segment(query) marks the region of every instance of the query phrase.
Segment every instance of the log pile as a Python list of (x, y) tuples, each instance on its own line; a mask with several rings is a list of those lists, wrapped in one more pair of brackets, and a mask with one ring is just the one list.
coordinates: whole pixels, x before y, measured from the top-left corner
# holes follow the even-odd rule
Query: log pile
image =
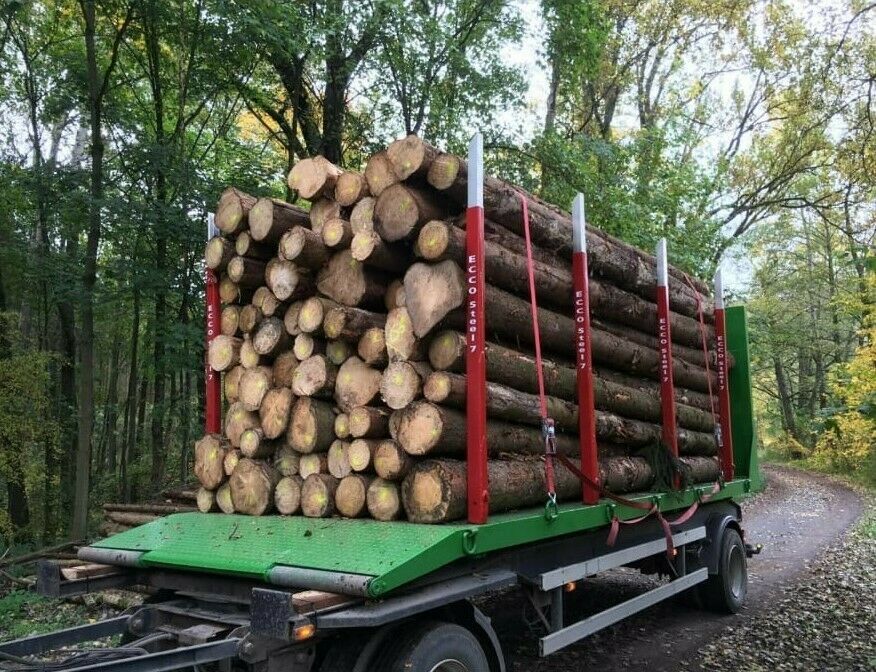
[[(465, 514), (465, 326), (465, 162), (410, 135), (370, 158), (363, 173), (343, 170), (319, 156), (297, 162), (287, 180), (309, 209), (228, 188), (220, 198), (215, 219), (221, 234), (206, 244), (206, 263), (220, 277), (221, 333), (209, 345), (208, 362), (224, 378), (224, 433), (202, 437), (195, 446), (195, 473), (201, 484), (196, 506), (203, 512), (361, 517), (434, 523), (458, 519)], [(653, 487), (659, 466), (645, 456), (661, 439), (654, 258), (593, 228), (588, 235), (597, 436), (602, 484), (618, 493)], [(487, 402), (491, 512), (541, 503), (545, 496), (543, 457), (520, 190), (490, 176), (484, 182), (486, 246)], [(578, 455), (570, 215), (528, 194), (548, 408), (558, 428), (558, 451)], [(704, 285), (671, 268), (670, 300), (681, 467), (689, 482), (710, 482), (718, 476), (710, 391), (717, 388), (714, 367), (708, 368), (701, 338), (714, 345), (713, 316)], [(558, 469), (559, 497), (575, 498), (581, 487), (570, 474)]]

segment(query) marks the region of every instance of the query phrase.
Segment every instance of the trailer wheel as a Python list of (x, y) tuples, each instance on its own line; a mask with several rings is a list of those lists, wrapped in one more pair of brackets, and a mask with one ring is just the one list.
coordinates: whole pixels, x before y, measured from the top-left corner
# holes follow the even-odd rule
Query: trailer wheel
[(710, 576), (701, 586), (700, 595), (704, 604), (708, 609), (720, 612), (734, 614), (740, 612), (747, 593), (747, 572), (745, 547), (738, 531), (731, 527), (727, 527), (722, 535), (720, 554), (718, 558), (718, 573)]
[(476, 637), (468, 630), (456, 624), (432, 621), (418, 624), (406, 633), (402, 633), (395, 645), (386, 650), (374, 668), (387, 672), (490, 672), (490, 665), (484, 652)]

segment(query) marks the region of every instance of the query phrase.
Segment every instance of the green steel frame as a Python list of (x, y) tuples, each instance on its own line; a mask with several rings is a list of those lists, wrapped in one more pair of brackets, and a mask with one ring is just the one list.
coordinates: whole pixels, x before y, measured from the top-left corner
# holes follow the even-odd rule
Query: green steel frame
[[(419, 525), (405, 522), (385, 523), (368, 520), (312, 519), (297, 517), (252, 517), (216, 514), (176, 514), (97, 542), (94, 547), (138, 552), (141, 567), (163, 567), (247, 577), (267, 581), (272, 568), (288, 566), (372, 577), (367, 588), (372, 597), (382, 596), (464, 557), (481, 556), (512, 547), (536, 543), (607, 526), (615, 515), (624, 520), (640, 516), (642, 511), (603, 500), (593, 506), (574, 503), (560, 505), (555, 516), (546, 515), (546, 509), (537, 508), (491, 516), (486, 524)], [(710, 500), (739, 498), (760, 484), (751, 393), (746, 320), (743, 306), (727, 309), (727, 341), (736, 363), (729, 376), (736, 479), (725, 484)], [(702, 498), (711, 487), (703, 484), (675, 492), (639, 493), (629, 499), (656, 504), (661, 512), (681, 511)]]

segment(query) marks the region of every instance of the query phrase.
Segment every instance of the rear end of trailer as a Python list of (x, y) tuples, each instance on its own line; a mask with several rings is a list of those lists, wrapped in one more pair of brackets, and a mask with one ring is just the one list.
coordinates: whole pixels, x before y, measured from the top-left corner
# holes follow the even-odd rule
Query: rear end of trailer
[[(483, 219), (479, 136), (475, 137), (469, 159), (469, 208), (466, 216), (467, 300), (467, 520), (438, 525), (356, 519), (176, 513), (81, 549), (82, 567), (70, 569), (48, 561), (39, 566), (39, 592), (58, 598), (125, 586), (148, 586), (150, 600), (114, 618), (0, 645), (1, 665), (14, 669), (43, 668), (51, 651), (53, 669), (154, 672), (206, 665), (292, 672), (370, 670), (480, 672), (505, 670), (502, 642), (478, 605), (512, 590), (540, 628), (539, 653), (544, 657), (659, 602), (683, 594), (690, 604), (725, 613), (738, 612), (746, 596), (746, 559), (758, 551), (745, 538), (738, 500), (759, 487), (744, 306), (724, 307), (720, 286), (716, 290), (715, 323), (718, 390), (714, 421), (722, 475), (715, 483), (670, 482), (665, 490), (618, 496), (604, 490), (598, 479), (589, 337), (588, 278), (582, 202), (573, 203), (576, 343), (581, 455), (573, 462), (552, 450), (553, 427), (545, 412), (545, 495), (541, 507), (490, 514), (486, 432)], [(581, 618), (567, 603), (570, 592), (584, 594), (591, 578), (621, 566), (664, 577), (648, 591)], [(671, 336), (659, 332), (666, 375), (660, 380), (665, 446), (676, 457)], [(559, 503), (552, 489), (553, 475), (564, 468), (573, 471), (581, 484), (580, 501)], [(219, 430), (219, 381), (207, 367), (207, 431)], [(208, 277), (207, 336), (218, 333), (215, 279)], [(658, 262), (658, 311), (666, 310), (670, 278)], [(116, 647), (73, 651), (69, 647), (115, 636)], [(662, 244), (657, 255), (665, 270), (666, 250)], [(663, 311), (659, 327), (669, 328)]]

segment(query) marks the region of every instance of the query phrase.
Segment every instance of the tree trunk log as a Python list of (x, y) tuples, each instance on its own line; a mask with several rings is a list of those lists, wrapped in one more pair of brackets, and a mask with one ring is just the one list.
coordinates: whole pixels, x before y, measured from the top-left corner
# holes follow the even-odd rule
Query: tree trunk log
[(319, 518), (330, 517), (335, 511), (335, 495), (339, 480), (328, 474), (319, 473), (308, 476), (304, 481), (302, 488), (301, 506), (302, 512), (306, 517)]
[(391, 162), (385, 152), (379, 152), (371, 157), (366, 164), (365, 177), (368, 184), (369, 190), (373, 197), (378, 197), (389, 187), (399, 182), (399, 178), (395, 173)]
[(294, 261), (297, 266), (314, 270), (321, 268), (329, 259), (331, 251), (326, 248), (321, 235), (304, 226), (297, 226), (284, 233), (279, 243), (278, 253), (280, 257), (289, 261)]
[(313, 232), (321, 236), (322, 229), (325, 223), (331, 219), (341, 217), (342, 209), (338, 203), (330, 198), (322, 198), (313, 203), (310, 212), (310, 227)]
[(355, 438), (373, 438), (388, 436), (388, 419), (389, 415), (385, 409), (375, 407), (359, 406), (352, 409), (349, 413), (349, 421), (348, 430), (350, 435)]
[(337, 181), (343, 171), (321, 155), (310, 158), (306, 158), (296, 163), (290, 172), (287, 180), (289, 188), (297, 192), (300, 197), (310, 201), (315, 201), (322, 197), (333, 197)]
[(417, 136), (412, 134), (391, 143), (387, 149), (386, 153), (393, 167), (393, 171), (400, 180), (406, 180), (413, 176), (426, 176), (433, 162), (439, 155), (438, 150), (426, 143)]
[(293, 262), (275, 258), (266, 268), (265, 282), (279, 302), (283, 302), (301, 299), (312, 295), (314, 285), (312, 276), (301, 272)]
[(279, 475), (274, 468), (264, 461), (242, 458), (238, 463), (229, 481), (233, 506), (236, 512), (254, 516), (262, 515), (273, 508), (274, 500), (274, 489), (279, 480)]
[(336, 509), (340, 515), (349, 518), (357, 518), (365, 516), (368, 512), (367, 505), (367, 491), (374, 477), (357, 474), (351, 474), (342, 479), (336, 489), (335, 497)]
[(252, 338), (253, 348), (258, 354), (271, 358), (275, 357), (284, 351), (288, 350), (291, 344), (291, 337), (286, 330), (283, 321), (276, 317), (270, 317), (261, 322)]
[(369, 485), (366, 496), (368, 511), (372, 518), (381, 521), (391, 521), (400, 518), (403, 512), (402, 508), (400, 492), (397, 484), (382, 478), (375, 478)]
[(399, 183), (387, 188), (378, 196), (374, 211), (375, 229), (383, 240), (394, 242), (414, 237), (421, 226), (434, 219), (441, 219), (447, 215), (449, 210), (446, 201), (443, 201), (432, 192), (407, 185)]
[(248, 214), (256, 202), (255, 198), (230, 186), (221, 195), (218, 203), (214, 221), (218, 229), (227, 235), (233, 235), (247, 228)]
[(295, 336), (301, 332), (299, 325), (299, 318), (300, 312), (303, 307), (304, 303), (303, 301), (295, 301), (289, 305), (284, 314), (283, 320), (286, 331), (292, 336)]
[(274, 361), (272, 367), (272, 381), (274, 386), (279, 387), (291, 387), (295, 372), (299, 363), (293, 352), (288, 351), (278, 355)]
[(277, 199), (269, 198), (260, 198), (253, 207), (249, 216), (249, 229), (253, 239), (260, 242), (269, 243), (275, 246), (286, 232), (297, 226), (309, 226), (310, 220), (308, 212), (298, 207)]
[(317, 279), (317, 287), (321, 293), (343, 305), (350, 306), (382, 306), (388, 282), (383, 275), (369, 268), (353, 258), (350, 250), (342, 250), (332, 256), (328, 263), (319, 273)]
[(194, 469), (195, 475), (203, 487), (209, 490), (215, 490), (225, 479), (225, 475), (223, 462), (226, 454), (230, 449), (229, 443), (219, 434), (207, 434), (195, 443)]
[(379, 368), (386, 366), (388, 362), (388, 358), (385, 335), (385, 330), (378, 327), (374, 327), (365, 331), (365, 332), (359, 340), (357, 346), (357, 355), (367, 364)]
[(335, 436), (339, 439), (346, 439), (350, 437), (350, 418), (349, 414), (345, 412), (341, 412), (336, 415), (334, 425), (334, 430)]
[(274, 457), (274, 467), (282, 477), (296, 476), (299, 472), (299, 466), (301, 455), (291, 447), (283, 445), (278, 448)]
[(226, 514), (231, 514), (235, 513), (233, 502), (231, 495), (231, 489), (230, 482), (225, 482), (216, 490), (216, 501), (217, 505), (222, 512)]
[(234, 256), (228, 264), (227, 271), (229, 278), (241, 287), (255, 288), (264, 284), (266, 263), (258, 260), (245, 257)]
[(287, 387), (275, 387), (268, 390), (264, 396), (259, 409), (262, 430), (267, 439), (276, 439), (283, 435), (287, 429), (292, 406), (294, 402), (294, 397), (291, 390)]
[(384, 328), (386, 321), (386, 315), (382, 313), (376, 313), (361, 309), (345, 306), (339, 306), (328, 311), (323, 322), (323, 329), (327, 338), (356, 342), (360, 339), (366, 330), (373, 327)]
[(391, 310), (387, 316), (384, 330), (386, 343), (387, 357), (390, 362), (416, 360), (422, 359), (426, 353), (424, 342), (417, 338), (414, 332), (414, 326), (409, 312), (404, 305)]
[(223, 469), (226, 476), (230, 476), (233, 472), (236, 465), (242, 456), (240, 449), (232, 449), (226, 452), (223, 462)]
[(245, 334), (249, 334), (253, 332), (264, 317), (262, 309), (252, 304), (248, 304), (241, 307), (239, 315), (240, 330)]
[(334, 439), (334, 420), (335, 414), (330, 403), (306, 397), (300, 397), (293, 407), (287, 434), (287, 444), (301, 453), (325, 452)]
[(354, 233), (350, 246), (353, 258), (375, 268), (394, 274), (403, 274), (411, 262), (411, 256), (407, 248), (398, 244), (385, 243), (376, 232), (370, 231)]
[(273, 456), (279, 446), (266, 438), (261, 428), (254, 428), (244, 431), (241, 436), (240, 447), (241, 456), (247, 458), (264, 458)]
[(424, 378), (431, 372), (431, 367), (420, 362), (421, 367), (415, 367), (413, 362), (398, 361), (390, 363), (385, 369), (381, 378), (380, 387), (381, 397), (388, 407), (394, 410), (399, 410), (406, 407), (422, 395)]
[(352, 350), (350, 346), (346, 341), (338, 340), (330, 340), (326, 342), (326, 356), (330, 362), (338, 366), (342, 365), (352, 354)]
[(338, 370), (334, 393), (335, 400), (342, 411), (348, 411), (359, 406), (366, 406), (378, 396), (380, 390), (381, 372), (370, 367), (357, 357), (353, 356), (347, 359)]
[(324, 397), (333, 395), (337, 376), (338, 368), (329, 362), (324, 355), (313, 355), (300, 363), (293, 376), (292, 390), (295, 395), (303, 397), (316, 396)]
[(367, 181), (362, 174), (350, 171), (344, 171), (338, 179), (335, 188), (334, 197), (338, 204), (344, 207), (352, 206), (360, 201), (369, 195), (369, 190)]
[(274, 256), (276, 252), (276, 247), (271, 244), (256, 241), (249, 231), (241, 231), (235, 240), (234, 247), (237, 256), (241, 256), (266, 261)]
[(237, 365), (224, 374), (223, 385), (225, 399), (228, 404), (232, 404), (239, 400), (239, 382), (245, 370), (243, 366)]
[(335, 218), (327, 221), (324, 225), (321, 232), (324, 245), (332, 251), (336, 251), (350, 247), (350, 244), (353, 238), (353, 232), (349, 221), (339, 218)]
[(319, 296), (314, 296), (309, 298), (302, 304), (301, 309), (298, 315), (298, 328), (305, 333), (318, 333), (321, 329), (326, 315), (329, 310), (338, 306), (338, 304), (327, 298)]
[(232, 447), (239, 448), (241, 435), (247, 429), (254, 428), (259, 426), (259, 419), (257, 414), (246, 409), (240, 401), (232, 404), (227, 410), (225, 420), (225, 433)]
[(314, 474), (327, 474), (328, 470), (327, 453), (312, 453), (301, 456), (299, 464), (299, 474), (303, 480)]
[(236, 256), (234, 244), (226, 238), (221, 236), (215, 236), (208, 241), (205, 248), (205, 263), (208, 268), (213, 270), (217, 273), (223, 272), (233, 257)]
[(373, 460), (377, 450), (382, 440), (378, 439), (357, 438), (350, 443), (347, 453), (348, 461), (353, 472), (364, 472), (370, 470), (373, 466)]
[(391, 481), (401, 480), (406, 476), (415, 461), (400, 447), (396, 440), (387, 439), (380, 442), (373, 459), (375, 472), (383, 479)]
[(326, 456), (328, 473), (336, 478), (341, 479), (350, 474), (352, 470), (349, 460), (349, 442), (336, 439), (329, 448)]
[(281, 478), (277, 483), (274, 494), (274, 501), (277, 512), (282, 515), (296, 515), (300, 510), (303, 481), (300, 476), (293, 475)]
[(272, 379), (272, 368), (265, 366), (259, 366), (245, 371), (239, 383), (239, 402), (246, 411), (258, 411), (266, 394), (271, 387)]
[(222, 335), (230, 336), (234, 336), (239, 332), (241, 307), (236, 305), (227, 305), (222, 310), (220, 320), (220, 331)]
[(364, 198), (357, 203), (351, 212), (350, 219), (351, 226), (354, 234), (372, 232), (374, 228), (373, 218), (374, 214), (374, 209), (376, 202), (376, 198), (368, 196)]
[(211, 367), (216, 371), (225, 371), (237, 365), (240, 360), (240, 351), (243, 341), (239, 338), (219, 334), (210, 343), (208, 350), (208, 361)]

